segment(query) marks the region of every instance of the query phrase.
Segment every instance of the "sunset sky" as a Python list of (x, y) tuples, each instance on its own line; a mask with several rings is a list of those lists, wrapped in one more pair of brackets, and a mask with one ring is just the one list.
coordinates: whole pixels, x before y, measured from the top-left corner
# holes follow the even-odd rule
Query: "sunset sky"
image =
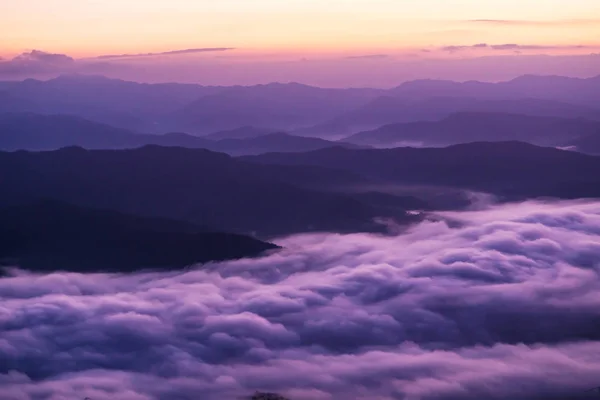
[(0, 25), (2, 29), (0, 55), (5, 61), (32, 50), (69, 55), (76, 59), (87, 59), (105, 55), (158, 53), (178, 50), (204, 48), (227, 48), (231, 50), (198, 54), (170, 55), (171, 63), (174, 57), (235, 62), (266, 62), (314, 59), (324, 60), (339, 57), (351, 59), (380, 59), (392, 57), (396, 60), (473, 58), (486, 56), (547, 55), (562, 56), (600, 53), (600, 1), (594, 0), (261, 0), (0, 0)]

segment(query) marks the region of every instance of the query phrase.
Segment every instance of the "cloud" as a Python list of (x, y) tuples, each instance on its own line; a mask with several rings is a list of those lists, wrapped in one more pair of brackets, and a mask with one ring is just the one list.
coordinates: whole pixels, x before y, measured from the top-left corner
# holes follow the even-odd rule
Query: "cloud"
[(12, 277), (0, 279), (0, 384), (6, 399), (51, 399), (76, 398), (143, 400), (162, 398), (228, 399), (261, 390), (281, 392), (293, 399), (411, 399), (418, 400), (575, 398), (586, 389), (599, 385), (600, 369), (600, 202), (525, 203), (474, 211), (442, 213), (399, 236), (317, 234), (296, 236), (279, 240), (286, 249), (263, 258), (214, 264), (182, 272), (121, 275), (59, 273), (36, 275), (17, 270)]
[(455, 45), (442, 47), (441, 50), (452, 53), (465, 50), (489, 49), (502, 51), (509, 50), (515, 51), (528, 50), (564, 50), (587, 49), (594, 49), (599, 47), (597, 46), (571, 45), (531, 45), (515, 44), (511, 43), (507, 44), (498, 44), (494, 45), (485, 43), (478, 43), (480, 44), (468, 45)]
[(79, 72), (86, 73), (91, 72), (108, 73), (116, 71), (126, 71), (132, 68), (125, 63), (109, 62), (112, 60), (122, 59), (143, 58), (157, 56), (190, 54), (208, 52), (220, 52), (232, 50), (234, 48), (197, 48), (193, 49), (176, 50), (159, 53), (108, 55), (85, 59), (75, 59), (67, 55), (50, 53), (38, 50), (23, 53), (10, 60), (4, 61), (0, 58), (0, 76), (4, 75), (9, 76), (31, 76), (49, 74), (57, 74)]
[(443, 51), (451, 52), (451, 53), (463, 50), (470, 49), (477, 49), (490, 47), (485, 43), (478, 43), (480, 44), (470, 45), (466, 45), (455, 46), (457, 45), (441, 47), (442, 52)]
[(495, 50), (556, 50), (577, 49), (581, 49), (592, 48), (594, 47), (579, 45), (530, 45), (508, 44), (503, 44), (499, 45), (495, 45), (489, 46)]
[(389, 55), (383, 54), (370, 54), (372, 55), (368, 55), (350, 56), (346, 57), (346, 59), (384, 59), (389, 57)]
[(49, 53), (38, 50), (31, 50), (33, 51), (23, 53), (15, 57), (11, 60), (4, 61), (0, 60), (0, 74), (14, 75), (43, 73), (66, 70), (74, 67), (75, 63), (74, 59), (66, 55), (62, 54)]
[(94, 58), (99, 59), (109, 59), (130, 58), (149, 57), (169, 55), (178, 55), (199, 53), (212, 52), (221, 52), (235, 50), (234, 48), (197, 48), (193, 49), (176, 50), (156, 53), (125, 54), (111, 55), (103, 55)]
[(38, 62), (50, 64), (55, 65), (60, 65), (71, 64), (76, 60), (66, 55), (62, 54), (48, 53), (43, 51), (37, 50), (33, 50), (27, 53), (23, 53), (17, 56), (12, 60), (15, 62)]
[(518, 20), (496, 19), (472, 19), (465, 22), (472, 23), (484, 24), (499, 25), (520, 25), (525, 26), (529, 25), (536, 26), (549, 26), (572, 25), (597, 24), (600, 23), (600, 20), (596, 19), (575, 19), (553, 20)]

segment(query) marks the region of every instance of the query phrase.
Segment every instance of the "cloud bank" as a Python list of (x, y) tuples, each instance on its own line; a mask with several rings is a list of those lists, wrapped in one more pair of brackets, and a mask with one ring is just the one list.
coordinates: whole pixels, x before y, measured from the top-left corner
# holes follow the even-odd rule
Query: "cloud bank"
[(442, 47), (440, 50), (453, 53), (459, 51), (466, 50), (487, 49), (503, 51), (510, 50), (527, 50), (531, 51), (540, 50), (569, 50), (592, 49), (598, 49), (598, 46), (570, 45), (540, 45), (518, 44), (513, 43), (501, 44), (496, 44), (496, 45), (484, 43), (480, 43), (472, 45), (454, 45)]
[(243, 49), (237, 50), (226, 48), (207, 48), (176, 50), (162, 53), (116, 54), (90, 58), (74, 59), (70, 56), (39, 51), (27, 52), (8, 60), (0, 60), (0, 80), (20, 80), (28, 78), (51, 79), (62, 74), (82, 74), (103, 75), (110, 78), (151, 83), (175, 82), (225, 86), (265, 84), (275, 82), (295, 82), (324, 87), (368, 87), (391, 88), (403, 82), (418, 79), (505, 81), (527, 74), (546, 75), (558, 75), (585, 78), (597, 75), (600, 68), (600, 54), (594, 54), (600, 47), (596, 45), (574, 46), (505, 43), (501, 44), (478, 43), (473, 45), (453, 45), (378, 54), (332, 55), (302, 54), (294, 55), (253, 53)]
[(222, 52), (227, 51), (234, 50), (234, 48), (229, 48), (222, 47), (218, 48), (199, 48), (169, 51), (157, 53), (151, 53), (129, 54), (105, 55), (94, 57), (97, 59), (110, 59), (129, 58), (152, 57), (156, 56), (173, 55), (180, 55), (200, 53), (215, 52)]
[(526, 203), (476, 211), (442, 213), (398, 236), (316, 234), (295, 236), (277, 242), (287, 249), (260, 259), (215, 264), (182, 272), (125, 275), (56, 273), (35, 276), (16, 269), (13, 276), (0, 280), (0, 383), (3, 399), (84, 399), (104, 400), (193, 399), (235, 399), (258, 390), (282, 392), (293, 399), (370, 399), (443, 400), (491, 398), (512, 400), (586, 398), (585, 390), (600, 385), (600, 202)]

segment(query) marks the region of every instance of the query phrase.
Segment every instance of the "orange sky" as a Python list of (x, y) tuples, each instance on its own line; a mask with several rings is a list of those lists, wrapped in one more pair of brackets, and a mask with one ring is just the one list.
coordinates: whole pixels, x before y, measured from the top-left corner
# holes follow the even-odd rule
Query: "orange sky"
[[(390, 54), (407, 55), (427, 49), (439, 49), (446, 46), (467, 46), (479, 43), (492, 45), (513, 44), (528, 46), (513, 51), (554, 54), (591, 53), (600, 45), (600, 0), (192, 0), (0, 0), (0, 25), (1, 29), (0, 56), (7, 58), (31, 49), (68, 54), (75, 57), (85, 57), (103, 54), (153, 52), (202, 47), (235, 47), (238, 57), (270, 53), (281, 54), (309, 54), (335, 55)], [(444, 51), (445, 55), (461, 56), (467, 54), (492, 52), (491, 48), (462, 48), (456, 51)]]

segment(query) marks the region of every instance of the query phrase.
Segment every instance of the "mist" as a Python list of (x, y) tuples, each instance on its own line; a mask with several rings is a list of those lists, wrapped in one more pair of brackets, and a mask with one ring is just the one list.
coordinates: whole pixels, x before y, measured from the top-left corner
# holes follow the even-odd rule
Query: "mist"
[(283, 249), (259, 258), (209, 264), (179, 272), (151, 272), (127, 274), (32, 273), (13, 268), (0, 282), (0, 383), (3, 399), (122, 399), (235, 399), (258, 390), (278, 391), (292, 399), (522, 399), (577, 398), (600, 383), (600, 201), (530, 202), (496, 205), (466, 211), (440, 212), (396, 236), (365, 234), (303, 234), (275, 240)]

